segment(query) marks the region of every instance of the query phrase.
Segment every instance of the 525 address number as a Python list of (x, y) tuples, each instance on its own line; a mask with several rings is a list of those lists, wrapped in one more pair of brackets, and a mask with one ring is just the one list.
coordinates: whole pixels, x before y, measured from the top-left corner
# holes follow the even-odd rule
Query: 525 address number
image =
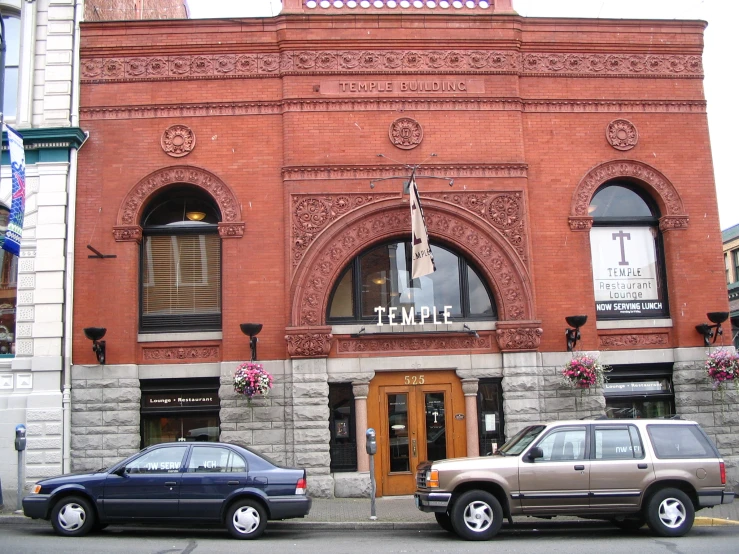
[(419, 375), (404, 375), (404, 383), (407, 385), (411, 385), (424, 384), (425, 382), (424, 375), (423, 374)]

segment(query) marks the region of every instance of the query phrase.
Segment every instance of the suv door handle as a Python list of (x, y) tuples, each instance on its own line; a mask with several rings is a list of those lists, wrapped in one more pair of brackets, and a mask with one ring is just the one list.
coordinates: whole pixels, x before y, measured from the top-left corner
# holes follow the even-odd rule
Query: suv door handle
[(227, 482), (228, 485), (238, 485), (239, 483), (239, 481), (237, 480), (232, 480)]
[(583, 465), (575, 465), (574, 468), (575, 471), (583, 471), (585, 468), (585, 466)]
[(167, 486), (176, 486), (177, 484), (177, 482), (165, 482), (164, 485)]
[(648, 469), (648, 464), (644, 463), (641, 463), (637, 465), (638, 469)]

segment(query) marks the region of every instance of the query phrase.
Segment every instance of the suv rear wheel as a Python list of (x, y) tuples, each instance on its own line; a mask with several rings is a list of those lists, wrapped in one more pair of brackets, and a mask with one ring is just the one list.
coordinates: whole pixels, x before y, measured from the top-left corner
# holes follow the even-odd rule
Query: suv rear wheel
[(472, 490), (462, 494), (454, 503), (451, 512), (451, 521), (454, 531), (462, 538), (469, 540), (487, 540), (496, 535), (502, 526), (503, 518), (503, 511), (499, 502), (493, 495), (487, 492), (478, 490)]
[(667, 488), (656, 492), (649, 500), (646, 510), (647, 522), (651, 530), (658, 535), (668, 537), (675, 537), (682, 536), (689, 532), (693, 525), (695, 513), (692, 502), (686, 494), (679, 489)]

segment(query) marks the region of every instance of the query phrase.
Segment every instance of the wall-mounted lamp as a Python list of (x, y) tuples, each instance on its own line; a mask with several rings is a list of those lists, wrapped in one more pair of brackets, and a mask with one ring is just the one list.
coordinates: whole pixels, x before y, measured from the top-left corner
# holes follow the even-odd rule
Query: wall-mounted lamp
[(257, 344), (258, 340), (256, 336), (262, 329), (263, 324), (257, 323), (243, 323), (239, 325), (242, 331), (242, 332), (250, 337), (251, 359), (252, 362), (257, 360)]
[(106, 342), (102, 340), (106, 333), (106, 328), (91, 327), (83, 329), (86, 338), (93, 341), (92, 351), (96, 354), (99, 364), (103, 365), (105, 364), (106, 348)]
[(712, 325), (705, 323), (700, 324), (695, 327), (698, 332), (703, 335), (704, 341), (704, 346), (708, 347), (711, 343), (711, 339), (713, 336), (713, 343), (715, 343), (718, 336), (723, 334), (721, 324), (727, 320), (729, 316), (729, 312), (710, 312), (706, 314)]
[(188, 220), (193, 221), (201, 221), (206, 218), (206, 213), (197, 211), (191, 211), (186, 213), (186, 216)]
[(577, 342), (581, 338), (580, 329), (587, 321), (587, 315), (578, 315), (574, 316), (569, 316), (564, 319), (570, 327), (566, 329), (567, 352), (572, 352), (574, 349)]
[(470, 328), (467, 324), (463, 324), (463, 329), (464, 329), (471, 335), (478, 339), (480, 338), (478, 333), (477, 331)]

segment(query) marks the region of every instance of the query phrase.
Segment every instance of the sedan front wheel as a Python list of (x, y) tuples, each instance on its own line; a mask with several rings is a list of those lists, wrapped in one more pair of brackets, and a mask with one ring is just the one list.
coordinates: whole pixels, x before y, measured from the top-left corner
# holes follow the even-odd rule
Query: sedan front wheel
[(80, 537), (86, 535), (94, 528), (96, 519), (94, 509), (89, 501), (83, 497), (73, 496), (68, 496), (60, 500), (55, 504), (51, 514), (51, 522), (54, 529), (58, 535), (74, 537)]
[(231, 535), (235, 538), (240, 539), (254, 539), (259, 537), (263, 533), (267, 523), (267, 517), (265, 509), (258, 501), (251, 499), (243, 499), (235, 502), (231, 507), (228, 512), (226, 520), (226, 526)]

